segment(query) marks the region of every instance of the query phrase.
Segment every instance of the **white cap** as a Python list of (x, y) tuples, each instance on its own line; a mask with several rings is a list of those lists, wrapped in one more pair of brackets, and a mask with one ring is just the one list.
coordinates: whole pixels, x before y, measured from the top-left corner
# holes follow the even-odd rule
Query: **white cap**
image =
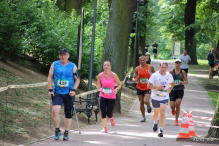
[(176, 59), (175, 62), (180, 62), (181, 64), (181, 59)]
[(148, 52), (144, 55), (150, 55), (150, 56), (152, 55)]

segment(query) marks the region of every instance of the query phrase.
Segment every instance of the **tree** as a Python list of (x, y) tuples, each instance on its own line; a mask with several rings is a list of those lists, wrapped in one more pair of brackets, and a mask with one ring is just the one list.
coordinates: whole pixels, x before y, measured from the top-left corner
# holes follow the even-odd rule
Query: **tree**
[[(112, 0), (109, 18), (104, 46), (104, 47), (101, 64), (100, 68), (102, 71), (102, 66), (104, 61), (107, 60), (111, 61), (112, 69), (112, 71), (116, 73), (118, 76), (120, 80), (122, 80), (124, 76), (125, 65), (127, 57), (127, 53), (128, 49), (130, 35), (132, 24), (132, 22), (134, 11), (136, 7), (136, 1), (130, 0)], [(115, 110), (121, 113), (121, 107), (120, 103), (121, 89), (117, 94)]]

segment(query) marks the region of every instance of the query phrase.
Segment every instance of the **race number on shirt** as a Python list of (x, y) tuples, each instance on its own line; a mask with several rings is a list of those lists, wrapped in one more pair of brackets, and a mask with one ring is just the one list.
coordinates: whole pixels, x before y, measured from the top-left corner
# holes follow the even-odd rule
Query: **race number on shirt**
[(68, 87), (69, 85), (69, 80), (64, 80), (58, 79), (57, 86), (60, 87)]
[(167, 97), (168, 93), (167, 90), (158, 90), (157, 92), (157, 96), (162, 97)]
[(143, 84), (147, 84), (148, 82), (148, 78), (140, 78), (140, 83)]
[(154, 49), (157, 49), (155, 46)]
[(180, 79), (176, 79), (178, 80), (174, 80), (174, 86), (176, 86), (180, 85)]
[(182, 60), (183, 65), (184, 64), (187, 64), (187, 60)]
[(110, 94), (108, 95), (112, 94), (112, 88), (107, 88), (103, 87), (102, 92), (104, 94)]

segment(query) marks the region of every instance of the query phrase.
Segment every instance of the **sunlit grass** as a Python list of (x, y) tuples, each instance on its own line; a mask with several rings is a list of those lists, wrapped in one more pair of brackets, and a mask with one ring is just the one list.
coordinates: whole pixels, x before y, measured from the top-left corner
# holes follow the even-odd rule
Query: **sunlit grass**
[(208, 94), (211, 100), (213, 105), (214, 105), (215, 108), (217, 103), (218, 97), (218, 93), (216, 92), (207, 91)]

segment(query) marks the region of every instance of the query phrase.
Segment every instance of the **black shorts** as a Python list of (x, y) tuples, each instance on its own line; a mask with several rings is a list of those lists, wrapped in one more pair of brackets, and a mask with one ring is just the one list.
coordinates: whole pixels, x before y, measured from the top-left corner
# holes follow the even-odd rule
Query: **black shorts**
[(209, 63), (209, 66), (212, 68), (214, 68), (214, 63)]
[(188, 72), (188, 68), (182, 69), (183, 68), (180, 68), (186, 72), (187, 75)]
[(157, 49), (153, 49), (153, 53), (157, 54)]
[(184, 90), (175, 90), (171, 91), (171, 93), (169, 95), (170, 101), (175, 101), (179, 98), (181, 98), (182, 99), (184, 95)]
[(72, 97), (68, 94), (66, 94), (62, 95), (55, 92), (53, 97), (52, 100), (52, 105), (55, 106), (53, 105), (58, 105), (62, 106), (64, 103), (64, 107), (67, 108), (72, 108), (73, 107), (73, 103), (75, 99), (75, 96)]
[(140, 95), (151, 94), (151, 89), (145, 90), (141, 90), (137, 88), (136, 87), (137, 91), (137, 95)]

